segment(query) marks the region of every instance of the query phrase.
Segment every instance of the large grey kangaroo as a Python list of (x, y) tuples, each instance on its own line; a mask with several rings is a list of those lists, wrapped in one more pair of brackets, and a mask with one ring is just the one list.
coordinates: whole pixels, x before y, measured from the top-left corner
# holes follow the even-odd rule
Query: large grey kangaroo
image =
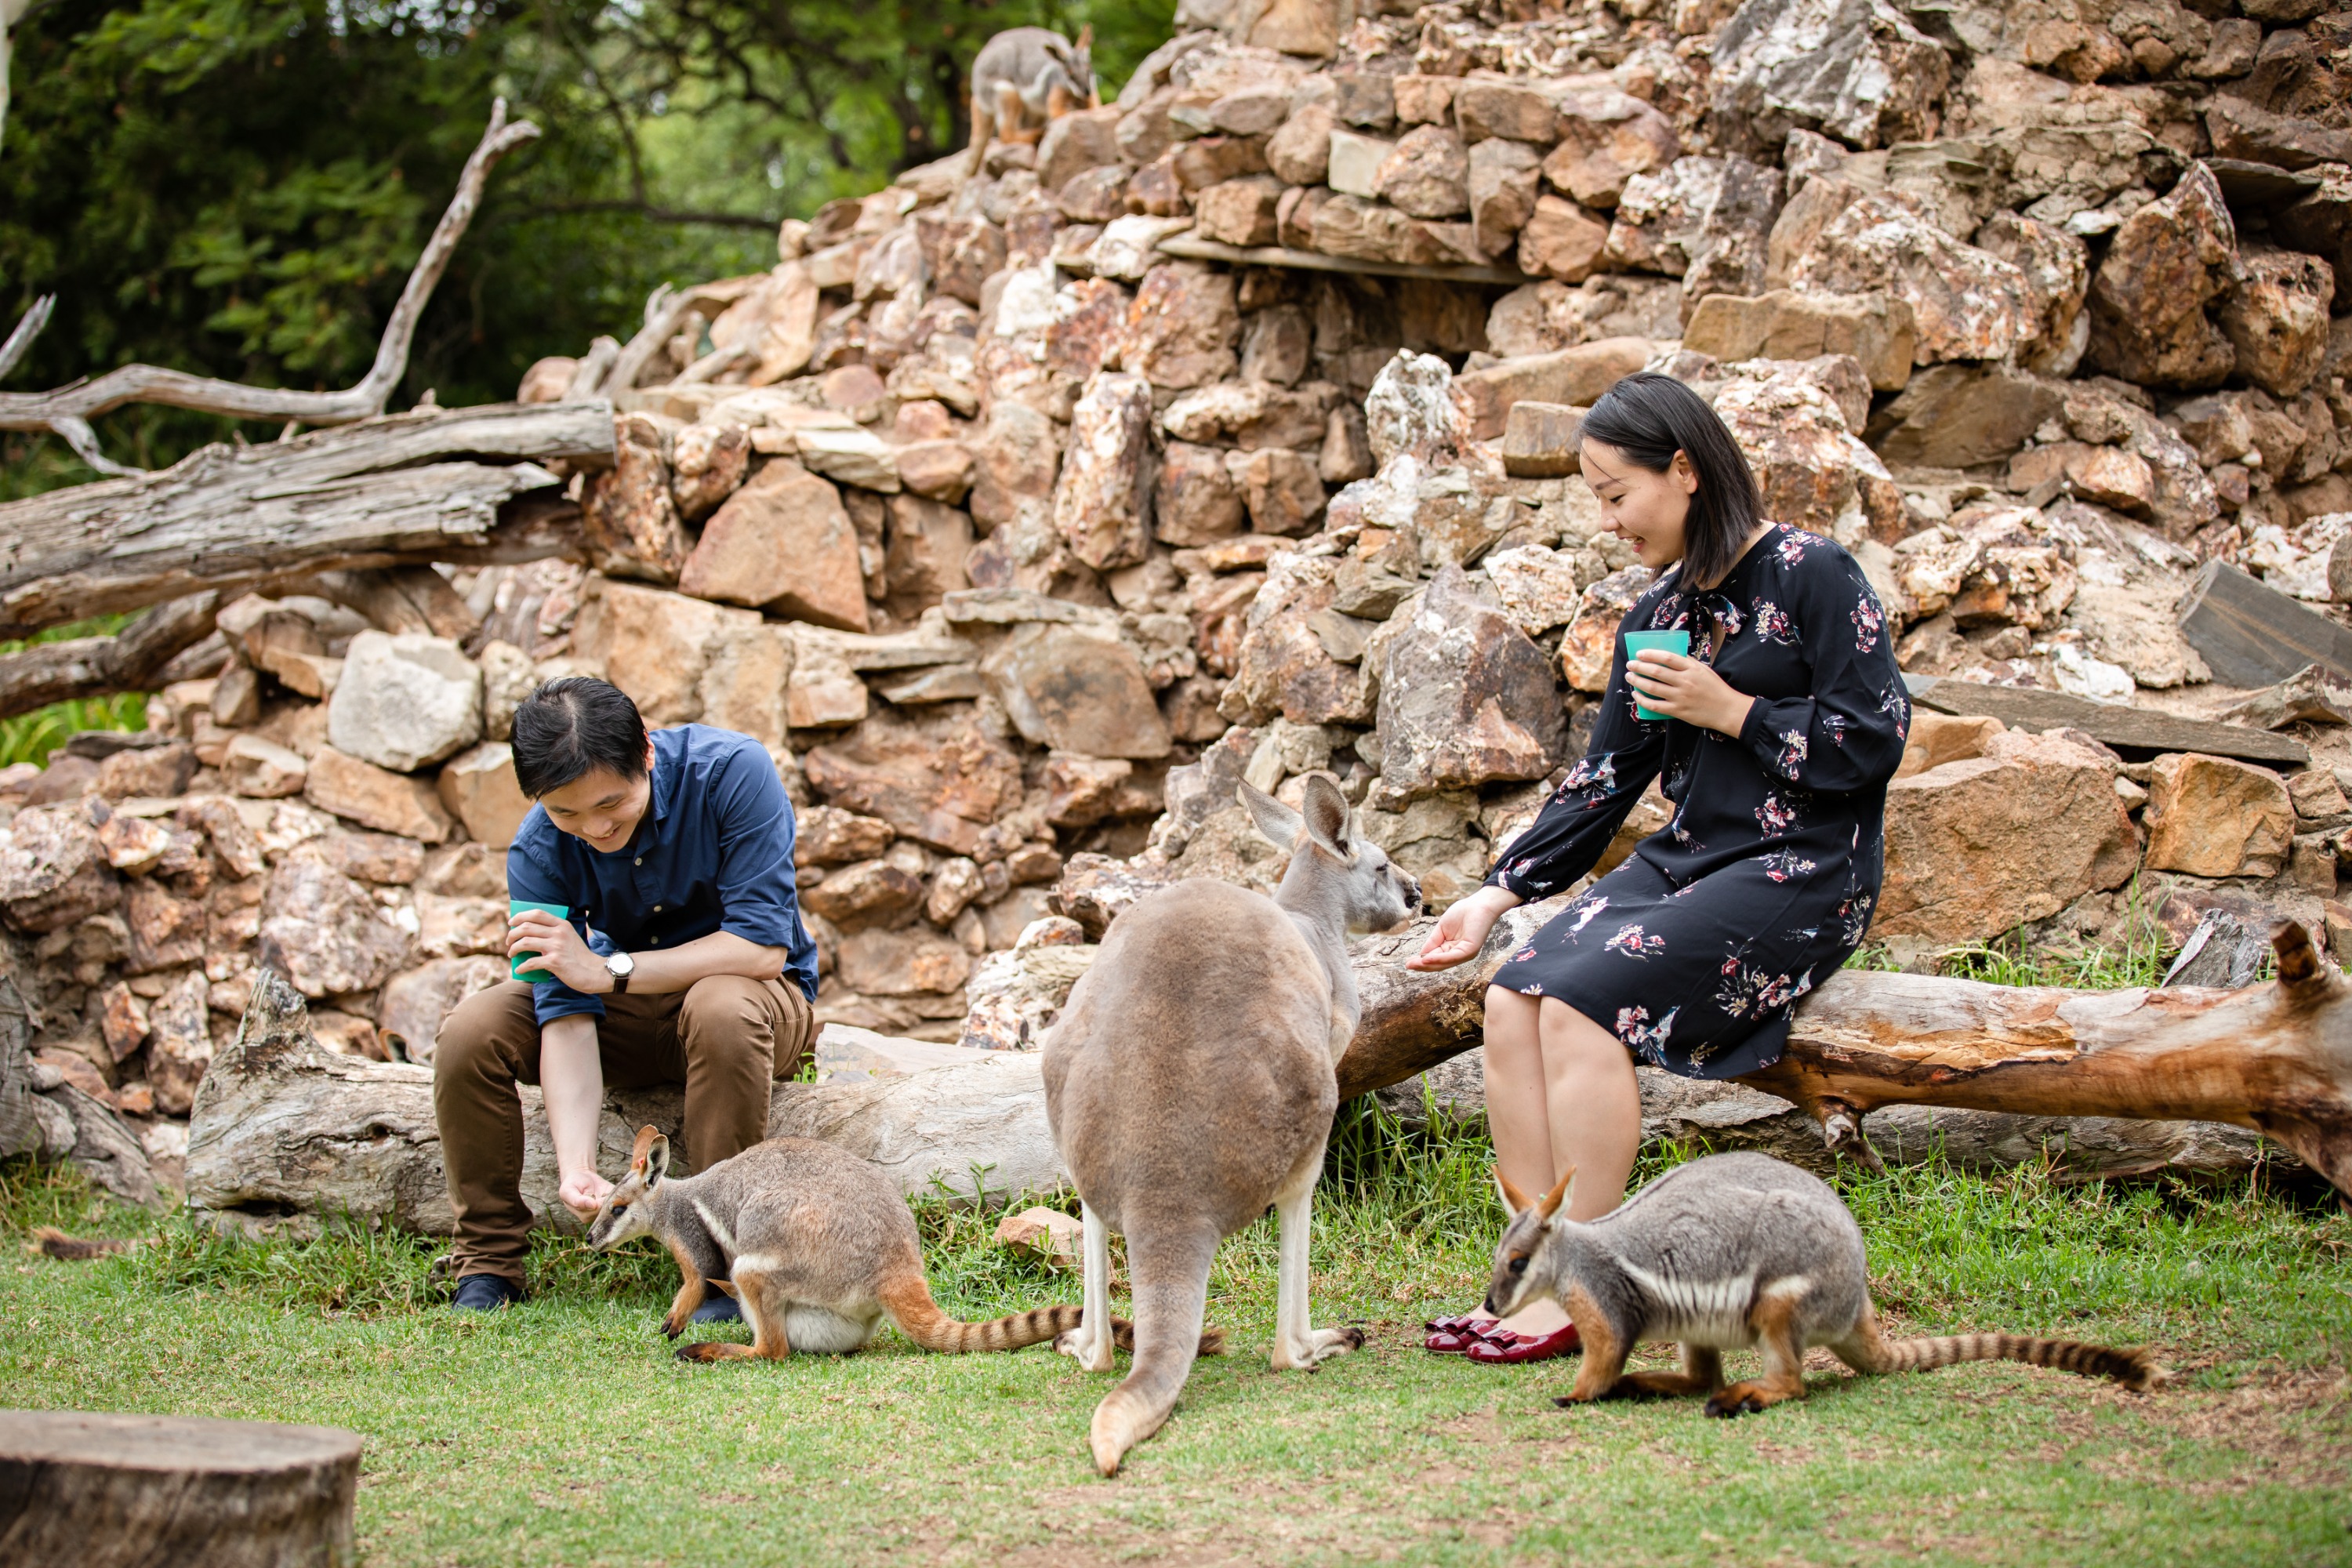
[[(2113, 1379), (2137, 1392), (2161, 1384), (2168, 1374), (2145, 1351), (1995, 1333), (1889, 1340), (1879, 1326), (1870, 1296), (1864, 1237), (1849, 1209), (1819, 1177), (1761, 1153), (1742, 1152), (1704, 1157), (1677, 1167), (1606, 1215), (1582, 1224), (1557, 1216), (1575, 1172), (1533, 1200), (1496, 1175), (1512, 1218), (1497, 1247), (1486, 1310), (1502, 1317), (1543, 1296), (1559, 1300), (1580, 1332), (1584, 1352), (1576, 1383), (1559, 1405), (1634, 1395), (1707, 1395), (1706, 1415), (1730, 1417), (1804, 1395), (1803, 1358), (1808, 1347), (1824, 1345), (1858, 1373), (1881, 1373), (2000, 1358)], [(1678, 1341), (1684, 1371), (1623, 1373), (1625, 1359), (1637, 1342)], [(1726, 1385), (1721, 1352), (1752, 1346), (1763, 1350), (1763, 1376)]]
[(1313, 1329), (1308, 1302), (1308, 1215), (1337, 1100), (1336, 1064), (1353, 1035), (1360, 1008), (1344, 940), (1350, 930), (1387, 930), (1420, 908), (1419, 886), (1355, 830), (1346, 799), (1328, 775), (1308, 775), (1299, 812), (1244, 784), (1239, 792), (1261, 833), (1293, 854), (1275, 897), (1208, 879), (1190, 879), (1150, 895), (1119, 915), (1045, 1044), (1042, 1065), (1050, 1125), (1084, 1204), (1084, 1301), (1081, 1325), (1055, 1342), (1089, 1371), (1111, 1370), (1108, 1230), (1125, 1235), (1133, 1291), (1135, 1353), (1131, 1373), (1101, 1402), (1091, 1422), (1090, 1451), (1102, 1475), (1116, 1475), (1124, 1454), (1163, 1424), (1188, 1376), (1202, 1331), (1209, 1271), (1217, 1245), (1275, 1205), (1281, 1226), (1275, 1369), (1307, 1368), (1363, 1343), (1360, 1331)]

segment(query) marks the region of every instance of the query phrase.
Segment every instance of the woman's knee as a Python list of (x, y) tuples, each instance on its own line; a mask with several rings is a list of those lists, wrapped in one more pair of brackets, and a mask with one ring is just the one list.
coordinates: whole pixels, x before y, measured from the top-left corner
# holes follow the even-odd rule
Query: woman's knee
[(1540, 1010), (1538, 1034), (1541, 1053), (1549, 1071), (1557, 1073), (1567, 1068), (1621, 1067), (1631, 1077), (1633, 1058), (1623, 1043), (1596, 1022), (1557, 998), (1545, 998)]

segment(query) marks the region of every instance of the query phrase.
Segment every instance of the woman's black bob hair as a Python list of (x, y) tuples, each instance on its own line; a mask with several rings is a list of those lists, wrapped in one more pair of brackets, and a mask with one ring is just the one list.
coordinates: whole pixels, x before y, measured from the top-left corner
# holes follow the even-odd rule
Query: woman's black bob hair
[(1696, 393), (1671, 375), (1643, 371), (1621, 379), (1597, 401), (1582, 422), (1580, 438), (1612, 447), (1638, 467), (1654, 473), (1667, 472), (1677, 451), (1685, 454), (1698, 479), (1685, 526), (1684, 582), (1700, 587), (1716, 586), (1738, 562), (1742, 544), (1759, 521), (1760, 497), (1752, 470), (1723, 422)]

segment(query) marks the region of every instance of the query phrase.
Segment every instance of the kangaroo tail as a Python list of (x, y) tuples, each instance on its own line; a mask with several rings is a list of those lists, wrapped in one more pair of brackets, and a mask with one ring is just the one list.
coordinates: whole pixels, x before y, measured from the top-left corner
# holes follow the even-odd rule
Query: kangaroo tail
[(71, 1237), (53, 1227), (44, 1226), (35, 1227), (32, 1240), (26, 1244), (26, 1251), (54, 1258), (68, 1260), (87, 1260), (130, 1250), (140, 1245), (139, 1241), (116, 1238), (82, 1238)]
[(1129, 1374), (1098, 1405), (1090, 1427), (1090, 1448), (1098, 1470), (1106, 1477), (1116, 1475), (1126, 1452), (1158, 1430), (1172, 1410), (1202, 1343), (1208, 1276), (1218, 1237), (1213, 1227), (1166, 1228), (1158, 1225), (1139, 1225), (1126, 1233), (1135, 1313), (1134, 1360)]
[[(1051, 1304), (991, 1321), (969, 1322), (955, 1319), (938, 1307), (923, 1278), (918, 1276), (883, 1293), (884, 1304), (894, 1323), (922, 1349), (945, 1353), (1012, 1351), (1053, 1339), (1081, 1325), (1082, 1308), (1076, 1304)], [(1134, 1350), (1134, 1325), (1126, 1319), (1112, 1319), (1114, 1342), (1120, 1350)], [(1199, 1354), (1218, 1354), (1224, 1349), (1223, 1331), (1210, 1328), (1200, 1334)]]
[(2137, 1393), (2162, 1384), (2170, 1374), (2144, 1348), (2116, 1347), (1994, 1332), (1893, 1340), (1879, 1331), (1874, 1314), (1867, 1315), (1859, 1331), (1838, 1353), (1859, 1371), (1873, 1373), (1927, 1370), (1960, 1363), (2005, 1360), (2060, 1370), (2084, 1376), (2109, 1378)]

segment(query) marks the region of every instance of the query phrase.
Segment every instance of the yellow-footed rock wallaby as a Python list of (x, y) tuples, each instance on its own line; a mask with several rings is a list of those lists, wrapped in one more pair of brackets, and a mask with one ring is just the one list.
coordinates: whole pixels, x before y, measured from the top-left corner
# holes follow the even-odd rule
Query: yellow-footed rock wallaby
[(1082, 27), (1075, 44), (1049, 29), (1029, 26), (1008, 29), (992, 37), (974, 59), (970, 80), (971, 155), (964, 178), (979, 174), (991, 140), (1034, 142), (1041, 138), (1046, 123), (1079, 109), (1100, 107), (1091, 63), (1091, 24)]
[[(1931, 1369), (1965, 1361), (2010, 1360), (2115, 1380), (2137, 1392), (2160, 1384), (2168, 1374), (2145, 1351), (1990, 1332), (1893, 1341), (1883, 1334), (1870, 1298), (1864, 1237), (1850, 1211), (1825, 1183), (1805, 1171), (1759, 1152), (1742, 1152), (1696, 1159), (1657, 1179), (1612, 1213), (1585, 1223), (1557, 1215), (1575, 1173), (1534, 1201), (1496, 1174), (1512, 1218), (1496, 1250), (1486, 1310), (1503, 1317), (1544, 1296), (1559, 1300), (1580, 1331), (1584, 1352), (1576, 1383), (1559, 1405), (1639, 1395), (1707, 1395), (1706, 1415), (1730, 1417), (1805, 1394), (1801, 1366), (1807, 1348), (1824, 1345), (1858, 1373)], [(1683, 1372), (1623, 1373), (1625, 1358), (1643, 1341), (1679, 1342)], [(1760, 1378), (1725, 1384), (1721, 1352), (1760, 1346), (1765, 1363)]]

